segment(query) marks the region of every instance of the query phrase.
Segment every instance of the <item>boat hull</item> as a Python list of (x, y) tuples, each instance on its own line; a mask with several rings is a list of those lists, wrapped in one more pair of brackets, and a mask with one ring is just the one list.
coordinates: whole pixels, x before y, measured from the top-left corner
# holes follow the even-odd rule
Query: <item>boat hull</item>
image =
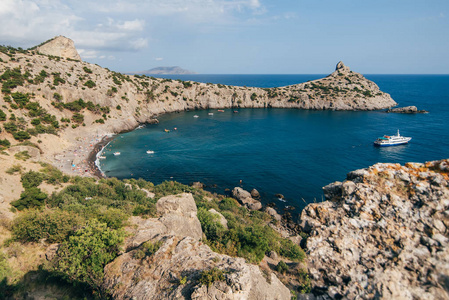
[(382, 143), (382, 144), (374, 142), (374, 145), (379, 147), (383, 147), (396, 146), (401, 145), (408, 144), (408, 141), (404, 141), (406, 142), (389, 143)]

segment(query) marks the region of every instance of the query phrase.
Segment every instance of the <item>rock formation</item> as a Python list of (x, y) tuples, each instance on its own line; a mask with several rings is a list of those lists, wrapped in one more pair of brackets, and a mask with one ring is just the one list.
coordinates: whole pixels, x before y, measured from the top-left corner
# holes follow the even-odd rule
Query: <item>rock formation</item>
[(420, 113), (427, 113), (427, 111), (423, 110), (418, 110), (416, 106), (407, 106), (405, 107), (400, 107), (388, 109), (386, 112), (393, 113), (405, 113), (409, 114)]
[(261, 202), (256, 200), (252, 198), (250, 193), (247, 191), (239, 187), (235, 187), (232, 192), (233, 197), (237, 199), (241, 204), (252, 210), (259, 210), (263, 207), (262, 206)]
[(448, 243), (449, 213), (449, 159), (422, 164), (409, 163), (404, 166), (397, 164), (377, 164), (369, 168), (351, 172), (343, 183), (337, 182), (323, 188), (327, 201), (317, 204), (309, 204), (302, 212), (300, 222), (302, 230), (310, 234), (307, 240), (308, 265), (313, 291), (316, 295), (325, 294), (332, 298), (365, 299), (379, 298), (386, 299), (448, 299), (449, 257)]
[[(127, 241), (127, 251), (105, 267), (105, 275), (103, 287), (111, 293), (114, 299), (268, 299), (290, 299), (290, 292), (273, 273), (266, 275), (262, 273), (258, 266), (245, 263), (244, 258), (235, 258), (213, 252), (210, 248), (198, 241), (202, 234), (201, 227), (197, 228), (196, 206), (191, 194), (180, 194), (182, 195), (162, 197), (157, 203), (157, 208), (161, 218), (143, 220), (139, 218), (132, 219), (136, 226), (130, 226), (130, 236)], [(223, 272), (224, 280), (212, 282), (210, 286), (204, 285), (199, 282), (201, 272), (210, 270), (216, 268)], [(145, 242), (160, 245), (154, 253), (147, 253)]]
[(73, 40), (70, 39), (63, 36), (58, 36), (37, 47), (37, 51), (43, 54), (52, 56), (56, 56), (68, 59), (77, 60), (81, 61), (81, 58), (76, 48), (75, 48)]

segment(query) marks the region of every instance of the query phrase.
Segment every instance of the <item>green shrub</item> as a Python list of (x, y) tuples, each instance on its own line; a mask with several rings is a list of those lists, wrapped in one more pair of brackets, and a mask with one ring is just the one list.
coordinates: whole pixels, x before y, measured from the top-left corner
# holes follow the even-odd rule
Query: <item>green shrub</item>
[(294, 244), (291, 240), (286, 239), (282, 239), (280, 243), (280, 255), (289, 258), (293, 260), (302, 261), (304, 260), (306, 256), (304, 252), (298, 245)]
[(86, 73), (91, 74), (92, 74), (92, 70), (85, 66), (84, 65), (83, 69)]
[(0, 121), (5, 121), (6, 119), (6, 113), (4, 113), (0, 108)]
[(28, 139), (32, 138), (31, 137), (31, 136), (28, 132), (24, 131), (17, 131), (19, 132), (15, 132), (14, 131), (13, 136), (16, 140), (21, 141)]
[(4, 129), (9, 133), (13, 133), (17, 131), (17, 126), (15, 122), (9, 121), (11, 122), (5, 123), (3, 125)]
[(201, 224), (202, 229), (208, 240), (213, 242), (221, 240), (225, 232), (225, 229), (222, 224), (219, 223), (219, 216), (208, 211), (204, 208), (198, 208), (197, 216)]
[(104, 277), (104, 267), (116, 257), (120, 250), (120, 246), (124, 239), (124, 232), (108, 228), (105, 223), (101, 223), (95, 220), (90, 220), (88, 225), (74, 233), (68, 240), (61, 244), (56, 256), (53, 261), (53, 270), (61, 274), (66, 278), (70, 280), (88, 284), (102, 295), (101, 285)]
[(31, 158), (31, 155), (29, 155), (28, 151), (21, 151), (23, 152), (19, 152), (14, 155), (14, 156), (16, 159), (25, 161), (30, 158)]
[(11, 205), (19, 210), (22, 210), (26, 208), (39, 207), (43, 206), (44, 204), (45, 199), (47, 199), (47, 194), (43, 192), (38, 188), (34, 187), (27, 189), (23, 192), (21, 194), (20, 199), (11, 202)]
[(34, 187), (37, 187), (43, 182), (44, 176), (42, 173), (33, 171), (30, 171), (23, 174), (22, 174), (21, 178), (22, 186), (26, 189)]
[(96, 86), (95, 82), (91, 81), (93, 80), (89, 80), (85, 82), (84, 85), (85, 86), (89, 87), (87, 88), (92, 88)]
[(78, 113), (74, 113), (72, 117), (72, 121), (76, 122), (74, 123), (79, 123), (79, 124), (84, 122), (84, 116), (82, 114)]
[(48, 243), (62, 242), (65, 240), (84, 224), (84, 219), (73, 213), (62, 211), (59, 209), (46, 209), (42, 211), (33, 209), (27, 211), (20, 215), (13, 221), (12, 228), (12, 233), (15, 240), (23, 242), (36, 242), (44, 238)]
[(276, 267), (276, 271), (282, 274), (284, 274), (289, 271), (289, 267), (288, 266), (285, 262), (281, 260), (277, 265)]
[(58, 93), (54, 93), (53, 96), (54, 99), (58, 101), (62, 101), (63, 100), (63, 96)]
[(9, 147), (11, 145), (9, 141), (6, 139), (0, 139), (0, 148), (5, 147)]
[(204, 285), (210, 286), (213, 282), (218, 281), (222, 281), (225, 279), (223, 273), (224, 272), (216, 267), (206, 271), (202, 271), (200, 274), (199, 282)]
[(6, 173), (11, 175), (21, 171), (21, 166), (19, 165), (13, 165), (13, 166), (9, 168), (5, 171)]

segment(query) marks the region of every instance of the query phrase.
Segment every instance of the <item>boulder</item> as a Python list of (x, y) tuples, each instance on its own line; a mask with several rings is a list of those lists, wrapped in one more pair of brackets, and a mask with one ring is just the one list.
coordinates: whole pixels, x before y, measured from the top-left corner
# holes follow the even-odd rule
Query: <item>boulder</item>
[[(290, 299), (290, 292), (273, 273), (266, 275), (262, 273), (258, 266), (245, 263), (244, 258), (237, 258), (215, 253), (206, 245), (190, 237), (166, 236), (160, 239), (161, 246), (153, 255), (142, 257), (137, 255), (138, 249), (133, 250), (118, 257), (104, 268), (105, 273), (103, 288), (111, 292), (113, 299), (258, 299)], [(215, 281), (209, 286), (200, 284), (198, 280), (200, 273), (215, 267), (222, 271), (225, 279), (224, 281)], [(180, 284), (181, 278), (185, 280), (184, 284)]]
[(190, 184), (192, 185), (191, 186), (194, 188), (198, 189), (202, 189), (204, 188), (204, 184), (200, 182), (194, 182)]
[(265, 213), (266, 212), (276, 220), (280, 222), (282, 220), (282, 216), (279, 214), (277, 212), (274, 208), (270, 207), (266, 207), (265, 209)]
[(260, 198), (260, 194), (256, 189), (252, 189), (250, 193), (252, 198), (256, 199)]
[(201, 225), (197, 217), (197, 208), (194, 200), (192, 194), (188, 193), (182, 193), (184, 194), (166, 196), (158, 200), (156, 204), (157, 213), (161, 215), (159, 221), (168, 228), (168, 233), (170, 234), (182, 236), (189, 236), (199, 240), (202, 238), (202, 232)]
[(235, 187), (232, 192), (233, 196), (243, 205), (252, 210), (260, 210), (262, 207), (262, 203), (252, 198), (250, 193), (247, 191), (239, 187)]

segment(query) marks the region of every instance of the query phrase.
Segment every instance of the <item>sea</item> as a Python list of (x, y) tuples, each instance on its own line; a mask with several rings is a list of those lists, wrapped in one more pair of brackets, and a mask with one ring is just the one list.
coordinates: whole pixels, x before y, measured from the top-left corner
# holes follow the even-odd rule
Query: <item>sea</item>
[[(382, 91), (389, 93), (400, 106), (414, 105), (428, 114), (398, 114), (379, 111), (359, 112), (347, 111), (318, 111), (290, 109), (244, 109), (219, 111), (215, 110), (192, 111), (166, 114), (159, 117), (159, 124), (148, 125), (130, 132), (117, 135), (105, 148), (102, 154), (107, 158), (100, 161), (100, 167), (105, 176), (121, 178), (142, 178), (156, 184), (171, 180), (186, 184), (199, 181), (206, 185), (206, 190), (220, 194), (226, 194), (235, 187), (241, 187), (249, 191), (255, 189), (259, 191), (263, 203), (275, 205), (278, 211), (293, 210), (292, 214), (297, 216), (306, 204), (324, 201), (322, 187), (332, 182), (345, 180), (347, 173), (353, 170), (364, 168), (379, 162), (390, 163), (422, 162), (449, 158), (449, 75), (364, 75), (370, 80), (374, 81)], [(168, 75), (159, 77), (229, 85), (253, 87), (279, 87), (321, 78), (326, 75), (195, 75)], [(409, 144), (392, 147), (375, 147), (372, 142), (379, 136), (396, 134), (399, 129), (402, 136), (413, 137)], [(121, 152), (117, 157), (113, 152)]]

